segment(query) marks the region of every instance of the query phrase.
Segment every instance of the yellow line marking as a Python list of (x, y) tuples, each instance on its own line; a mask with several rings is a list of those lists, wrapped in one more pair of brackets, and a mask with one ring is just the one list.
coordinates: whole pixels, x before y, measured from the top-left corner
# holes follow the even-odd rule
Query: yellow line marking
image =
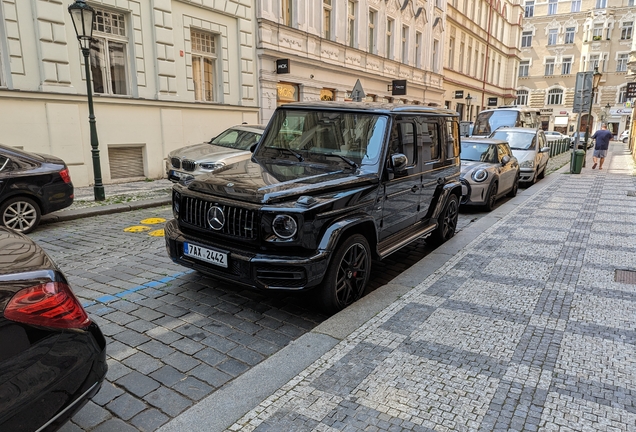
[(164, 235), (164, 229), (157, 229), (159, 230), (155, 230), (148, 233), (149, 236), (158, 237), (163, 237)]
[(136, 233), (141, 232), (148, 231), (152, 228), (145, 226), (141, 226), (137, 225), (139, 226), (134, 226), (128, 227), (124, 229), (125, 232)]
[(166, 219), (162, 218), (148, 218), (141, 221), (139, 222), (142, 224), (152, 225), (166, 222)]

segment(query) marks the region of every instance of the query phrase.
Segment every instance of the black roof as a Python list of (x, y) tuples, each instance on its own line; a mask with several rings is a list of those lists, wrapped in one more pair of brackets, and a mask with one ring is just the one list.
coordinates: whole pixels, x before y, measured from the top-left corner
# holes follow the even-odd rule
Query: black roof
[(389, 103), (371, 102), (354, 102), (332, 101), (317, 101), (313, 102), (294, 102), (283, 105), (279, 108), (305, 109), (314, 109), (344, 111), (361, 111), (388, 114), (393, 113), (410, 113), (434, 115), (451, 116), (458, 117), (458, 113), (449, 109), (420, 105), (413, 105)]

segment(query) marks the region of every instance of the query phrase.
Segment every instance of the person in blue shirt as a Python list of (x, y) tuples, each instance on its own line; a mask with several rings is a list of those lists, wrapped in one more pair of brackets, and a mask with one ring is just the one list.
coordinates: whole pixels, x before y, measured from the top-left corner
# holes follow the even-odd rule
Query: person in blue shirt
[(595, 169), (599, 164), (599, 170), (602, 170), (603, 165), (605, 157), (606, 157), (609, 145), (609, 141), (613, 138), (613, 134), (607, 130), (607, 125), (602, 123), (601, 129), (595, 132), (592, 137), (595, 141), (595, 146), (593, 154), (593, 164), (592, 169)]

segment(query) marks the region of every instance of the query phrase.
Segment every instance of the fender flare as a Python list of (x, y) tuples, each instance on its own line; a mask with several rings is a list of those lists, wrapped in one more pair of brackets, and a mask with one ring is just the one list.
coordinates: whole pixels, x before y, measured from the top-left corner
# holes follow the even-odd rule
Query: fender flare
[[(333, 251), (345, 232), (351, 228), (358, 226), (364, 223), (371, 223), (375, 227), (374, 219), (368, 215), (352, 215), (336, 221), (330, 225), (322, 236), (318, 245), (318, 250), (331, 252)], [(373, 234), (377, 241), (377, 233), (375, 230)], [(374, 245), (371, 250), (375, 250)]]

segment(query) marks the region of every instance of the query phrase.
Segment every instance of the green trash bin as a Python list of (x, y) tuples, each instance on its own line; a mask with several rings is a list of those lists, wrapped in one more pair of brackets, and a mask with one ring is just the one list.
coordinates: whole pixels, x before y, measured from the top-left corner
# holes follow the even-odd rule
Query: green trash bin
[(580, 149), (577, 149), (574, 153), (574, 162), (572, 166), (572, 173), (575, 174), (580, 174), (581, 172), (582, 167), (585, 155), (585, 151)]

